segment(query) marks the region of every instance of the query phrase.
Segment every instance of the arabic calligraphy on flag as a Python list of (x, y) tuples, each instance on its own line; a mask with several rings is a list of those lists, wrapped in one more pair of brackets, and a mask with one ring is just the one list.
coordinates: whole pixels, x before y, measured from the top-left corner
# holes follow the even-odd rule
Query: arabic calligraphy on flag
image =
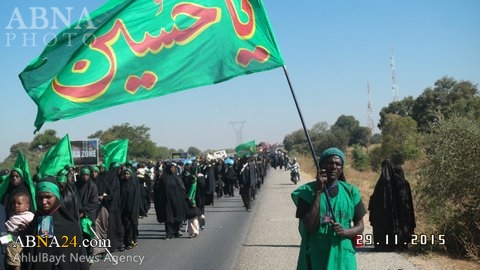
[(193, 1), (131, 0), (110, 0), (102, 7), (91, 13), (92, 19), (85, 23), (77, 22), (62, 31), (45, 49), (19, 76), (26, 91), (38, 106), (38, 111), (35, 124), (37, 132), (46, 121), (54, 121), (71, 118), (116, 105), (157, 97), (196, 87), (218, 83), (239, 76), (268, 70), (283, 66), (284, 62), (278, 47), (264, 8), (260, 0), (197, 0)]

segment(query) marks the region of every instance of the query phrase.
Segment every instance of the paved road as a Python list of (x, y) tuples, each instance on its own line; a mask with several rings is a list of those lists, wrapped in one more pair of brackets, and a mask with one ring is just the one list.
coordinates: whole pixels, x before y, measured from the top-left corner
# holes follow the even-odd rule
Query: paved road
[[(224, 198), (215, 201), (215, 207), (206, 207), (207, 225), (207, 230), (201, 232), (199, 238), (193, 239), (183, 237), (167, 241), (163, 239), (165, 233), (163, 224), (157, 223), (154, 212), (149, 213), (148, 218), (140, 220), (140, 226), (139, 247), (129, 251), (113, 253), (120, 260), (130, 260), (126, 262), (120, 261), (117, 266), (108, 260), (98, 262), (93, 265), (91, 269), (157, 269), (166, 270), (175, 269), (190, 270), (202, 270), (231, 269), (240, 270), (263, 269), (295, 269), (299, 248), (300, 238), (297, 230), (298, 220), (294, 217), (295, 209), (289, 194), (297, 187), (289, 181), (289, 171), (270, 169), (265, 184), (254, 204), (252, 212), (246, 212), (239, 196), (232, 198)], [(395, 270), (416, 270), (414, 266), (400, 255), (395, 253), (381, 253), (373, 252), (371, 248), (365, 247), (358, 250), (357, 257), (358, 269)], [(371, 233), (371, 227), (367, 226), (365, 233)], [(305, 183), (303, 179), (298, 185)]]
[(191, 240), (186, 233), (181, 237), (164, 240), (165, 234), (164, 225), (157, 222), (154, 210), (150, 211), (148, 217), (140, 220), (139, 231), (139, 246), (131, 250), (113, 253), (113, 258), (118, 259), (119, 263), (115, 265), (110, 256), (93, 264), (92, 269), (114, 269), (118, 270), (127, 269), (159, 269), (163, 270), (178, 269), (187, 270), (192, 269), (234, 269), (235, 260), (241, 248), (251, 222), (254, 212), (245, 212), (240, 196), (236, 195), (235, 197), (216, 200), (214, 207), (206, 206), (206, 215), (207, 227), (205, 231), (201, 231), (199, 237)]

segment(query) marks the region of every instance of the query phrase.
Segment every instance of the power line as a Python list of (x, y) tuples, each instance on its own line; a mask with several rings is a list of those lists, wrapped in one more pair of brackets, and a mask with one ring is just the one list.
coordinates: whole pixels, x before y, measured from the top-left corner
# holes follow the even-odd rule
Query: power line
[(242, 143), (243, 141), (243, 134), (242, 130), (244, 125), (246, 122), (247, 121), (239, 121), (235, 122), (230, 122), (230, 123), (234, 129), (236, 134), (236, 145), (238, 145)]

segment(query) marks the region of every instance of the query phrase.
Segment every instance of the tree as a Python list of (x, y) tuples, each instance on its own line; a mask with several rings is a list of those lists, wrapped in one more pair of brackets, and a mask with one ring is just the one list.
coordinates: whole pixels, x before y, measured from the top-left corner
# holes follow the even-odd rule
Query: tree
[(420, 153), (418, 146), (419, 142), (416, 123), (414, 120), (409, 117), (404, 117), (393, 114), (388, 114), (386, 117), (386, 124), (384, 129), (382, 132), (383, 141), (382, 146), (382, 158), (391, 158), (394, 156), (398, 157), (404, 160), (414, 160), (418, 158)]
[(190, 155), (195, 156), (199, 156), (201, 154), (201, 150), (198, 149), (198, 148), (191, 146), (190, 146), (187, 151)]
[(161, 146), (157, 147), (157, 157), (160, 159), (167, 159), (171, 158), (172, 154), (173, 153), (178, 152), (174, 149), (170, 149), (164, 146)]
[(128, 153), (129, 159), (140, 159), (140, 160), (156, 158), (158, 154), (156, 145), (150, 138), (150, 128), (144, 125), (138, 126), (131, 126), (128, 122), (120, 125), (115, 125), (105, 131), (100, 130), (93, 134), (87, 137), (90, 139), (99, 139), (101, 144), (106, 144), (114, 140), (121, 139), (129, 139), (129, 148)]
[(349, 135), (353, 133), (355, 129), (359, 127), (359, 121), (354, 118), (356, 117), (352, 116), (341, 115), (337, 120), (333, 126), (332, 125), (331, 130), (334, 130), (339, 129), (347, 131)]
[(371, 138), (371, 130), (367, 127), (362, 127), (358, 126), (360, 127), (355, 128), (351, 134), (351, 139), (350, 137), (349, 145), (355, 145), (357, 144), (366, 147), (368, 146)]
[(448, 118), (451, 114), (465, 113), (473, 110), (477, 118), (480, 118), (480, 98), (478, 95), (478, 86), (468, 81), (457, 81), (452, 78), (446, 76), (439, 79), (435, 82), (433, 87), (428, 87), (415, 99), (410, 96), (403, 99), (403, 100), (390, 103), (387, 107), (382, 108), (379, 114), (380, 116), (378, 127), (381, 131), (385, 127), (386, 121), (386, 115), (390, 114), (394, 114), (406, 117), (410, 117), (417, 122), (417, 126), (420, 131), (426, 131), (430, 123), (437, 121), (439, 116), (444, 116)]
[(403, 100), (391, 102), (387, 107), (383, 107), (380, 112), (379, 115), (380, 117), (379, 122), (377, 126), (382, 131), (386, 123), (386, 115), (389, 114), (394, 114), (399, 115), (405, 117), (411, 117), (413, 112), (413, 107), (415, 103), (415, 99), (411, 96), (406, 96)]
[(32, 143), (25, 142), (21, 142), (16, 144), (15, 144), (10, 147), (10, 157), (15, 158), (16, 158), (18, 152), (27, 153), (30, 148)]
[(453, 109), (457, 107), (459, 103), (464, 104), (469, 100), (478, 99), (478, 91), (477, 86), (470, 82), (466, 81), (461, 81), (459, 82), (449, 77), (443, 77), (435, 82), (434, 87), (425, 89), (424, 91), (416, 100), (413, 108), (412, 117), (417, 123), (420, 130), (424, 130), (428, 129), (429, 123), (432, 123), (438, 120), (438, 116), (444, 116), (448, 118)]
[(33, 140), (30, 144), (30, 150), (37, 150), (48, 149), (53, 146), (57, 144), (60, 140), (61, 139), (56, 136), (56, 131), (51, 129), (48, 129), (43, 132), (45, 133), (41, 133), (35, 136)]
[(329, 126), (327, 122), (322, 121), (313, 125), (310, 131), (313, 133), (311, 134), (317, 133), (315, 134), (323, 133), (327, 132), (329, 130)]
[(377, 133), (373, 134), (373, 135), (370, 140), (370, 144), (378, 144), (382, 142), (382, 138), (381, 134)]
[(307, 153), (309, 150), (307, 141), (305, 133), (303, 129), (298, 129), (300, 130), (295, 131), (290, 134), (286, 135), (283, 141), (283, 145), (284, 145), (286, 151), (290, 152), (295, 151), (299, 153)]

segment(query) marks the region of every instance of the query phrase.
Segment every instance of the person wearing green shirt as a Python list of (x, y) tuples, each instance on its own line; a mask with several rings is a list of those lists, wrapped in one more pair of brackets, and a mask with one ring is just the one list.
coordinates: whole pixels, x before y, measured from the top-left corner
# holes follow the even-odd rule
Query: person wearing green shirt
[(346, 161), (344, 153), (339, 148), (329, 148), (322, 152), (319, 162), (319, 170), (315, 181), (304, 184), (292, 192), (291, 196), (297, 208), (296, 215), (299, 220), (299, 230), (302, 240), (296, 269), (309, 269), (320, 270), (324, 269), (337, 270), (342, 269), (346, 270), (357, 269), (355, 251), (352, 241), (356, 236), (363, 233), (364, 227), (363, 218), (366, 212), (360, 193), (357, 187), (347, 183), (343, 170)]

